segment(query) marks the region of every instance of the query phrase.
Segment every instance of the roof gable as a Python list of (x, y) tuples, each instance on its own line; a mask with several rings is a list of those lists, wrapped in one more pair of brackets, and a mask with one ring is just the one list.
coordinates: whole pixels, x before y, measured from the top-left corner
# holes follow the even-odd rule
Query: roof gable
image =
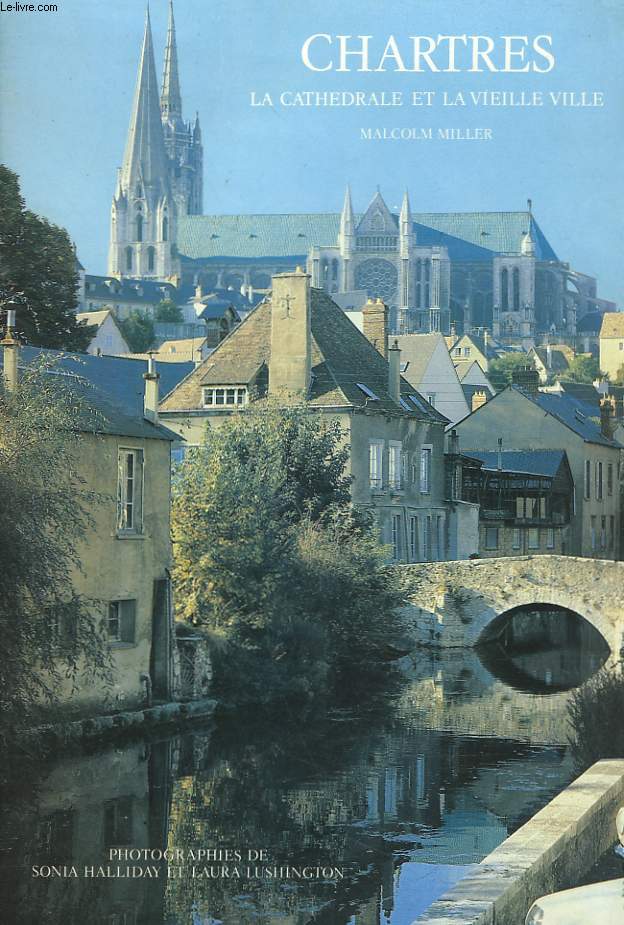
[[(408, 406), (401, 409), (388, 393), (388, 363), (323, 290), (311, 289), (312, 378), (308, 402), (318, 407), (365, 407), (370, 411), (406, 413), (413, 417), (443, 424), (447, 419), (433, 409), (404, 378), (401, 382), (401, 394)], [(213, 353), (181, 382), (161, 404), (162, 412), (198, 410), (202, 408), (202, 387), (206, 385), (252, 384), (270, 364), (271, 348), (271, 302), (268, 297), (244, 319), (215, 349)], [(359, 388), (358, 383), (363, 384), (377, 396), (373, 401)], [(415, 395), (419, 403), (411, 402), (409, 395)]]
[(600, 331), (600, 338), (607, 338), (611, 337), (618, 338), (624, 338), (624, 312), (606, 312), (603, 316)]

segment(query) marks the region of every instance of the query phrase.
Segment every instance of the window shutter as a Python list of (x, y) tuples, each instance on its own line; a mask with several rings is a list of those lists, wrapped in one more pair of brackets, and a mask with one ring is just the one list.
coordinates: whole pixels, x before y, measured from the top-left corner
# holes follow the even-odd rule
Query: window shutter
[(126, 600), (121, 603), (121, 610), (120, 641), (126, 643), (134, 643), (136, 638), (136, 600)]

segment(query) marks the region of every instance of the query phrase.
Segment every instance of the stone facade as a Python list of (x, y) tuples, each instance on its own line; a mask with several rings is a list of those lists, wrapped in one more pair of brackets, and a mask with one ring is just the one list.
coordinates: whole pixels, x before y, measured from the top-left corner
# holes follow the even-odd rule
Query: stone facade
[[(258, 306), (203, 363), (161, 402), (160, 417), (188, 444), (201, 444), (207, 422), (215, 428), (232, 413), (243, 413), (246, 404), (271, 395), (282, 402), (305, 400), (311, 410), (338, 422), (350, 451), (347, 472), (353, 477), (352, 494), (354, 504), (373, 513), (379, 527), (381, 541), (390, 547), (390, 556), (397, 561), (442, 561), (455, 554), (476, 552), (477, 506), (448, 501), (444, 457), (446, 420), (400, 375), (400, 350), (391, 344), (385, 358), (379, 350), (388, 340), (383, 330), (384, 306), (374, 302), (369, 332), (374, 343), (356, 329), (337, 305), (321, 290), (311, 287), (309, 274), (299, 271), (274, 277), (272, 297)], [(455, 515), (461, 506), (462, 539), (456, 535), (461, 520)], [(474, 545), (467, 551), (469, 539), (474, 537)]]

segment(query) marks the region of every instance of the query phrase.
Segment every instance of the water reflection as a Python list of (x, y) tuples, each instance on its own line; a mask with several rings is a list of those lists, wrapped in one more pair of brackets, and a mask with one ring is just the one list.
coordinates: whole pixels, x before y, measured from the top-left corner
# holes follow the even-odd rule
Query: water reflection
[[(409, 922), (472, 864), (479, 861), (569, 781), (573, 772), (565, 746), (565, 695), (520, 692), (497, 678), (475, 652), (455, 651), (445, 654), (419, 653), (398, 696), (362, 714), (343, 710), (324, 717), (240, 717), (187, 736), (65, 758), (24, 779), (3, 804), (3, 869), (0, 902), (5, 921), (20, 923), (106, 923), (110, 925), (203, 925), (215, 920), (227, 925), (324, 923), (328, 925), (401, 925)], [(158, 871), (157, 876), (84, 878), (84, 867), (107, 866), (109, 849), (123, 847), (182, 850), (187, 854), (184, 870), (166, 879), (166, 864), (146, 862)], [(65, 865), (71, 875), (61, 878), (32, 877), (31, 868), (46, 864)], [(571, 684), (579, 653), (573, 649), (567, 662), (559, 649), (552, 671), (563, 671)], [(196, 864), (188, 858), (189, 848), (223, 852)], [(540, 676), (544, 665), (523, 654), (525, 671)], [(292, 871), (319, 868), (318, 878), (300, 880)], [(264, 852), (260, 865), (244, 863), (247, 851)], [(221, 876), (190, 876), (193, 865), (200, 871), (221, 868)], [(226, 848), (243, 856), (241, 863), (224, 862)], [(329, 869), (344, 869), (344, 878), (328, 875)]]

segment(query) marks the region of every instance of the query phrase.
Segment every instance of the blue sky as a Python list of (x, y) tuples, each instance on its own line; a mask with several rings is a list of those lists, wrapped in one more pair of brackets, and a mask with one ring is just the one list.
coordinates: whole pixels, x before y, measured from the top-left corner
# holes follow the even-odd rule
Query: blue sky
[[(620, 255), (624, 209), (624, 72), (620, 48), (624, 37), (624, 9), (618, 0), (571, 0), (550, 2), (495, 0), (373, 0), (175, 0), (182, 90), (186, 118), (200, 111), (205, 149), (205, 213), (338, 211), (347, 181), (352, 185), (355, 209), (364, 209), (378, 185), (391, 208), (408, 187), (414, 211), (518, 210), (532, 197), (537, 219), (560, 258), (599, 279), (599, 294), (624, 302)], [(28, 207), (67, 227), (89, 272), (105, 272), (110, 201), (124, 146), (144, 21), (142, 0), (60, 0), (58, 13), (0, 13), (0, 159), (20, 174)], [(301, 64), (300, 47), (306, 36), (315, 33), (374, 35), (374, 47), (382, 49), (386, 36), (457, 34), (518, 35), (552, 34), (557, 64), (549, 74), (507, 74), (311, 73)], [(606, 105), (598, 109), (412, 108), (386, 110), (250, 108), (250, 93), (300, 89), (381, 91), (426, 89), (453, 94), (456, 90), (603, 91)], [(360, 127), (491, 127), (492, 142), (395, 141), (373, 142), (360, 140)], [(151, 14), (159, 74), (166, 36), (167, 0), (151, 0)]]

